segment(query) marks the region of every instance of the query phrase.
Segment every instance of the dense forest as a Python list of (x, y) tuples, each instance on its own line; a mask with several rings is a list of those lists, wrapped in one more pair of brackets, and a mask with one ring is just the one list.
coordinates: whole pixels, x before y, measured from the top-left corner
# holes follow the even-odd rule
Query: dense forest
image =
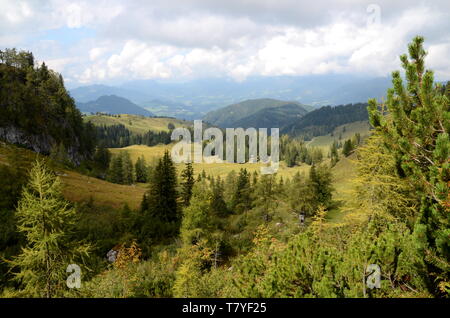
[(288, 134), (292, 136), (301, 136), (307, 140), (311, 139), (316, 136), (325, 135), (332, 132), (338, 126), (352, 122), (368, 120), (367, 104), (361, 103), (356, 104), (342, 105), (333, 107), (329, 106), (322, 107), (316, 110), (310, 112), (298, 120), (284, 127), (281, 131), (281, 133)]
[(18, 52), (14, 49), (10, 50), (0, 51), (0, 138), (9, 142), (21, 145), (40, 153), (47, 154), (57, 147), (65, 147), (69, 160), (77, 164), (86, 159), (90, 159), (95, 147), (95, 137), (92, 124), (83, 124), (81, 115), (74, 102), (65, 89), (62, 76), (47, 68), (46, 64), (36, 65), (33, 54), (28, 52)]
[[(311, 136), (330, 133), (336, 127), (344, 123), (369, 119), (372, 129), (370, 136), (363, 139), (357, 134), (339, 144), (333, 143), (328, 154), (307, 146), (303, 138), (281, 137), (282, 157), (287, 166), (306, 164), (308, 169), (288, 178), (275, 174), (264, 175), (239, 167), (223, 176), (200, 173), (188, 162), (179, 172), (168, 150), (153, 163), (140, 158), (134, 163), (126, 151), (114, 156), (102, 145), (83, 144), (88, 128), (83, 126), (72, 100), (65, 92), (62, 79), (43, 66), (36, 67), (30, 64), (31, 55), (9, 51), (2, 53), (1, 102), (2, 120), (31, 134), (38, 134), (27, 121), (21, 122), (17, 112), (33, 112), (26, 104), (8, 96), (7, 90), (23, 90), (19, 96), (28, 96), (40, 112), (35, 114), (37, 121), (47, 116), (43, 130), (54, 139), (59, 150), (48, 156), (27, 156), (18, 147), (8, 144), (0, 145), (11, 150), (1, 158), (0, 173), (0, 297), (365, 297), (450, 297), (450, 194), (450, 139), (450, 84), (435, 83), (433, 72), (425, 68), (424, 38), (416, 36), (408, 47), (408, 55), (401, 55), (404, 76), (398, 70), (392, 73), (393, 87), (388, 90), (386, 102), (379, 104), (375, 99), (357, 106), (326, 107), (304, 115), (291, 129), (294, 135)], [(97, 204), (94, 198), (83, 202), (70, 202), (64, 197), (60, 174), (68, 165), (57, 155), (70, 148), (75, 139), (79, 141), (79, 149), (92, 154), (91, 167), (106, 172), (106, 179), (119, 184), (145, 183), (145, 192), (137, 210), (126, 205), (116, 210)], [(336, 196), (333, 170), (350, 163), (349, 155), (356, 169), (348, 190), (351, 194), (344, 199)], [(131, 135), (123, 126), (97, 128), (97, 139), (120, 143)], [(66, 287), (68, 264), (78, 264), (83, 274), (80, 288)], [(367, 288), (366, 281), (371, 263), (381, 267), (380, 288)], [(331, 214), (342, 211), (345, 217), (330, 223)], [(70, 123), (59, 130), (61, 121)], [(41, 97), (52, 102), (40, 104)]]
[(172, 130), (167, 131), (155, 132), (150, 130), (144, 134), (137, 134), (132, 132), (123, 125), (110, 125), (108, 126), (104, 125), (102, 126), (95, 126), (97, 142), (105, 147), (112, 148), (121, 148), (136, 144), (143, 145), (152, 146), (160, 144), (168, 144), (172, 142), (171, 138)]

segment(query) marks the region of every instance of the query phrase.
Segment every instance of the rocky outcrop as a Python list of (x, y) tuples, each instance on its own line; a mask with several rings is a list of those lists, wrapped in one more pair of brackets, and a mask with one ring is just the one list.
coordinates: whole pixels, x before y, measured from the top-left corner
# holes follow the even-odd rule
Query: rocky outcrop
[[(0, 127), (0, 140), (3, 140), (9, 143), (19, 145), (36, 152), (41, 154), (48, 155), (56, 143), (54, 138), (47, 134), (34, 135), (28, 134), (22, 130), (16, 127), (12, 126), (6, 127)], [(79, 165), (84, 158), (79, 152), (79, 142), (76, 138), (70, 147), (66, 147), (68, 159), (75, 165)]]

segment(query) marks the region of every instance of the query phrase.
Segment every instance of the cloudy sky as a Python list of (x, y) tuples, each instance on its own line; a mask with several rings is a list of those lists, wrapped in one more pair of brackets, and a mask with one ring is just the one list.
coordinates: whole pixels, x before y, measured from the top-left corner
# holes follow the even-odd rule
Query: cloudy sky
[(434, 69), (438, 79), (445, 80), (450, 79), (450, 0), (417, 1), (413, 0), (386, 1), (262, 0), (171, 0), (157, 1), (127, 0), (74, 1), (58, 0), (40, 1), (0, 0), (0, 48), (13, 47), (32, 51), (38, 60), (45, 61), (54, 69), (62, 73), (70, 86), (97, 83), (118, 83), (133, 79), (189, 80), (194, 78), (229, 77), (239, 82), (250, 76), (297, 75), (340, 73), (387, 75), (391, 70), (399, 68), (398, 55), (404, 53), (409, 39), (418, 34), (425, 36), (429, 67)]

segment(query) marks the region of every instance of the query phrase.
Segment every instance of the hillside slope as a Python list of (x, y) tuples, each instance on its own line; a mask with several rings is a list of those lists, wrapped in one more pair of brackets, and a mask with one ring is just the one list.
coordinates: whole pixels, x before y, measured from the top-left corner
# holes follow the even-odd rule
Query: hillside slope
[(92, 115), (84, 116), (84, 122), (90, 122), (97, 126), (104, 126), (123, 125), (129, 130), (134, 133), (139, 134), (143, 134), (149, 131), (149, 130), (157, 132), (162, 131), (169, 131), (168, 124), (173, 124), (175, 128), (182, 127), (188, 127), (192, 126), (192, 122), (166, 117), (149, 117), (127, 114), (121, 114), (117, 116), (113, 116), (98, 114), (100, 115)]
[(367, 104), (361, 103), (356, 104), (352, 104), (336, 106), (337, 107), (326, 106), (308, 113), (298, 120), (283, 128), (281, 132), (283, 134), (288, 134), (292, 136), (301, 136), (308, 140), (309, 140), (316, 136), (320, 136), (330, 134), (337, 126), (359, 121), (367, 121), (368, 117)]
[(258, 128), (280, 128), (284, 127), (292, 122), (292, 121), (297, 120), (308, 113), (306, 109), (296, 103), (289, 103), (278, 107), (266, 108), (259, 111), (251, 115), (239, 120), (234, 123), (234, 127), (238, 127), (247, 128), (251, 127)]
[[(132, 186), (115, 184), (102, 180), (84, 175), (68, 169), (55, 168), (63, 184), (63, 194), (66, 199), (72, 202), (77, 203), (85, 202), (93, 200), (94, 205), (108, 207), (115, 209), (122, 208), (125, 203), (132, 209), (136, 209), (139, 207), (146, 189), (140, 186)], [(39, 155), (32, 151), (17, 147), (13, 145), (0, 142), (0, 165), (10, 165), (8, 158), (13, 151), (16, 151), (24, 164), (23, 168), (32, 164)], [(42, 157), (47, 160), (47, 157)]]
[[(280, 107), (288, 104), (295, 105), (299, 107), (303, 107), (303, 105), (299, 103), (295, 102), (290, 102), (272, 99), (253, 99), (251, 100), (247, 100), (239, 103), (233, 104), (209, 113), (205, 115), (204, 120), (214, 125), (225, 128), (230, 127), (236, 127), (237, 123), (245, 118), (255, 114), (264, 109)], [(307, 111), (305, 109), (305, 114)]]

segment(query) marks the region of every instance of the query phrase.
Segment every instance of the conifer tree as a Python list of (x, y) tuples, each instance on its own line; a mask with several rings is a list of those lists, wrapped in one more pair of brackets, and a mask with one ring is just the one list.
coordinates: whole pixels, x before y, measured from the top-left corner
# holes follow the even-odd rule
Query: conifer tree
[(347, 157), (352, 153), (353, 149), (353, 145), (351, 140), (349, 139), (344, 142), (342, 153), (345, 157)]
[(19, 269), (15, 274), (15, 279), (21, 283), (23, 295), (51, 298), (61, 294), (65, 288), (67, 274), (66, 269), (68, 265), (76, 261), (78, 257), (88, 256), (89, 246), (72, 240), (70, 236), (76, 221), (76, 212), (62, 196), (60, 180), (46, 168), (44, 162), (37, 160), (31, 170), (29, 183), (24, 190), (17, 209), (18, 230), (26, 236), (26, 246), (22, 249), (22, 253), (10, 262), (12, 267)]
[(118, 155), (115, 155), (111, 160), (107, 178), (109, 182), (120, 184), (123, 182), (123, 169), (122, 156)]
[(161, 237), (174, 235), (178, 232), (180, 219), (177, 200), (178, 196), (177, 191), (177, 182), (176, 169), (168, 151), (167, 150), (159, 161), (153, 172), (153, 175), (150, 181), (149, 189), (145, 197), (146, 202), (143, 204), (147, 209), (143, 214), (142, 224), (143, 228), (142, 235), (157, 236)]
[(250, 175), (246, 169), (241, 169), (237, 179), (237, 182), (232, 201), (232, 208), (234, 212), (239, 213), (252, 209), (252, 196), (250, 184)]
[(191, 162), (190, 162), (186, 164), (185, 168), (182, 172), (181, 177), (182, 180), (181, 185), (181, 192), (180, 194), (182, 203), (185, 207), (188, 206), (192, 195), (192, 191), (195, 183), (194, 176), (194, 172), (193, 167)]
[(258, 184), (256, 191), (256, 200), (255, 204), (262, 207), (265, 216), (265, 220), (268, 221), (271, 213), (276, 205), (277, 205), (276, 201), (277, 187), (275, 175), (272, 174), (268, 175), (262, 175)]
[(148, 179), (147, 178), (148, 174), (148, 170), (145, 159), (143, 156), (142, 156), (138, 158), (135, 164), (135, 170), (136, 180), (137, 182), (146, 183)]
[(224, 198), (227, 205), (229, 211), (232, 212), (233, 206), (233, 198), (236, 186), (237, 180), (237, 178), (235, 170), (232, 170), (232, 171), (228, 173), (225, 179), (224, 186)]
[(228, 210), (227, 206), (224, 199), (224, 186), (223, 182), (220, 177), (216, 177), (218, 178), (216, 180), (212, 179), (211, 181), (211, 185), (212, 193), (210, 203), (210, 209), (212, 213), (218, 216), (222, 217), (227, 215), (229, 211)]
[(93, 159), (98, 168), (103, 171), (107, 170), (109, 166), (111, 159), (111, 154), (109, 150), (102, 145), (99, 145), (96, 150)]
[(331, 202), (333, 189), (332, 187), (332, 176), (329, 167), (322, 165), (317, 166), (313, 165), (310, 170), (309, 183), (315, 199), (314, 198), (315, 203), (314, 210), (317, 210), (318, 205), (322, 205), (328, 208)]
[(134, 173), (133, 166), (129, 153), (127, 151), (123, 151), (120, 153), (122, 164), (122, 179), (120, 183), (123, 184), (129, 185), (133, 183), (135, 179), (134, 177)]
[(211, 194), (206, 184), (204, 180), (198, 183), (194, 187), (191, 203), (188, 207), (184, 209), (182, 223), (180, 231), (180, 235), (183, 242), (186, 246), (194, 245), (202, 239), (207, 237), (210, 221), (208, 213), (210, 205)]
[(421, 198), (420, 213), (414, 231), (418, 237), (424, 236), (428, 239), (425, 245), (419, 240), (417, 244), (424, 251), (429, 270), (434, 275), (430, 282), (434, 287), (433, 293), (437, 294), (443, 291), (442, 285), (449, 284), (450, 278), (450, 231), (449, 227), (450, 221), (449, 199), (450, 165), (449, 159), (450, 151), (449, 131), (450, 127), (450, 100), (443, 92), (441, 84), (434, 84), (434, 75), (432, 71), (425, 68), (425, 60), (426, 52), (423, 47), (424, 38), (417, 35), (409, 45), (408, 50), (409, 56), (405, 54), (400, 57), (406, 78), (406, 83), (404, 83), (399, 71), (393, 71), (392, 76), (393, 88), (388, 90), (386, 104), (379, 106), (375, 99), (370, 100), (368, 105), (370, 123), (382, 134), (386, 148), (394, 154), (398, 175), (403, 178), (408, 178), (416, 187)]
[(298, 214), (302, 214), (313, 215), (315, 211), (316, 206), (315, 197), (315, 193), (305, 176), (298, 173), (295, 174), (293, 178), (288, 189), (288, 200), (291, 208), (294, 212)]
[(338, 161), (339, 161), (339, 157), (338, 152), (337, 145), (336, 141), (334, 141), (330, 149), (331, 165), (331, 166), (335, 166)]

